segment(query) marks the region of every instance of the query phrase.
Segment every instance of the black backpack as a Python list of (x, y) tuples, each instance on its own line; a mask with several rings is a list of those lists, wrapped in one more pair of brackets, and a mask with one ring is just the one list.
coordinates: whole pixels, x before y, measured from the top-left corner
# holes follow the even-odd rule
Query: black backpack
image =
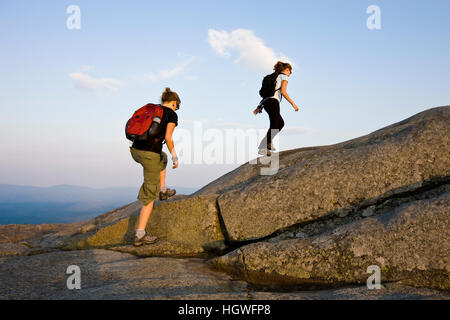
[(265, 76), (262, 82), (262, 86), (259, 92), (260, 96), (263, 98), (267, 98), (272, 97), (275, 93), (276, 80), (279, 74), (280, 73), (275, 72), (266, 76)]

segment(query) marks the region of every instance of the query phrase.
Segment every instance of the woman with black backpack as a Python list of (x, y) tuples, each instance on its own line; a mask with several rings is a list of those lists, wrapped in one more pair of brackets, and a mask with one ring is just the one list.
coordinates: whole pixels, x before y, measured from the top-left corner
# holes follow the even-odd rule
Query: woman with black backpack
[(278, 61), (274, 67), (274, 73), (265, 77), (263, 81), (263, 85), (260, 92), (261, 96), (264, 98), (259, 105), (253, 112), (256, 115), (262, 111), (262, 107), (268, 113), (270, 121), (270, 127), (267, 134), (261, 142), (258, 154), (271, 156), (271, 151), (276, 151), (272, 145), (272, 140), (275, 136), (284, 126), (284, 121), (280, 113), (280, 103), (283, 96), (287, 99), (297, 113), (299, 109), (286, 92), (288, 79), (292, 72), (292, 67), (289, 63), (285, 63)]
[(173, 132), (178, 122), (178, 117), (175, 111), (178, 110), (181, 102), (177, 93), (170, 90), (170, 88), (166, 88), (162, 95), (161, 100), (162, 104), (158, 106), (163, 108), (162, 118), (158, 127), (158, 134), (151, 139), (143, 140), (134, 140), (133, 144), (129, 149), (134, 160), (143, 166), (144, 181), (139, 191), (138, 198), (142, 203), (138, 224), (134, 241), (134, 246), (138, 246), (155, 243), (158, 239), (158, 237), (147, 234), (145, 229), (153, 208), (154, 202), (159, 194), (159, 200), (165, 200), (174, 195), (176, 191), (165, 186), (165, 177), (166, 173), (167, 157), (166, 153), (162, 151), (162, 146), (164, 139), (171, 154), (174, 169), (178, 167), (178, 159), (176, 154), (172, 137)]

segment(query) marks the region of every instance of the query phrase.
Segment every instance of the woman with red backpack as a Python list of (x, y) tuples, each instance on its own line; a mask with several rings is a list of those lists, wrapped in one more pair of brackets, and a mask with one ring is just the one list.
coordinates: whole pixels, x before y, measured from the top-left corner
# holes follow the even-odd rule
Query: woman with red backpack
[[(166, 88), (161, 97), (161, 105), (147, 105), (152, 110), (154, 118), (155, 109), (162, 114), (161, 120), (158, 117), (156, 133), (149, 139), (134, 139), (133, 144), (129, 149), (134, 160), (142, 165), (143, 169), (144, 181), (139, 191), (138, 198), (142, 203), (138, 224), (134, 241), (134, 246), (138, 246), (155, 243), (159, 238), (146, 233), (145, 229), (153, 208), (154, 202), (158, 195), (160, 200), (165, 200), (174, 195), (176, 191), (165, 186), (165, 182), (167, 159), (167, 154), (161, 150), (164, 139), (172, 156), (173, 166), (174, 169), (178, 167), (178, 159), (176, 154), (172, 137), (173, 132), (178, 123), (178, 117), (175, 111), (178, 110), (181, 102), (177, 93), (170, 90), (170, 88)], [(150, 129), (146, 128), (149, 132), (153, 130), (151, 126)], [(152, 119), (152, 126), (155, 120)], [(134, 117), (139, 118), (139, 116), (134, 115)], [(127, 128), (129, 127), (127, 122)]]
[(274, 73), (265, 77), (263, 83), (260, 93), (263, 99), (258, 107), (252, 112), (256, 115), (262, 111), (262, 107), (268, 113), (270, 121), (270, 127), (268, 130), (267, 134), (261, 142), (258, 154), (271, 156), (271, 151), (276, 151), (272, 145), (272, 140), (275, 136), (284, 126), (284, 121), (280, 113), (280, 103), (283, 96), (287, 99), (297, 113), (299, 109), (286, 92), (288, 79), (292, 72), (292, 67), (289, 63), (285, 63), (278, 61), (274, 67)]

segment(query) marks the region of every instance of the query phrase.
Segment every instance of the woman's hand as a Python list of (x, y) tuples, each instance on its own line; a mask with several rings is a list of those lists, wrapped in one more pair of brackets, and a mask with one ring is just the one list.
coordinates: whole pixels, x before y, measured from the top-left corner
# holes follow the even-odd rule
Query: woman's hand
[(178, 162), (178, 157), (176, 155), (172, 154), (172, 160), (173, 164), (172, 168), (174, 169), (177, 168), (179, 163)]
[(174, 144), (172, 139), (172, 135), (176, 125), (175, 123), (170, 123), (170, 121), (167, 125), (166, 132), (165, 136), (166, 144), (171, 154), (172, 158), (173, 166), (172, 168), (174, 169), (178, 167), (178, 160), (177, 156), (175, 152)]
[(300, 109), (297, 106), (292, 100), (287, 93), (286, 89), (287, 87), (287, 81), (285, 80), (282, 81), (281, 93), (292, 106), (295, 110), (296, 112)]
[(256, 108), (253, 112), (254, 115), (257, 115), (259, 112), (259, 108)]

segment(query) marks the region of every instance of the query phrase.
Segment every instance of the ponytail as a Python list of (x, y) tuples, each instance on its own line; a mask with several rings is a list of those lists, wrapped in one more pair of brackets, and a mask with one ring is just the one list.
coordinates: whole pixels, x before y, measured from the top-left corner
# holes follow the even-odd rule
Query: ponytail
[(163, 103), (172, 101), (176, 101), (178, 105), (181, 103), (180, 99), (177, 93), (172, 91), (171, 90), (170, 88), (166, 87), (165, 91), (162, 93), (161, 102)]

